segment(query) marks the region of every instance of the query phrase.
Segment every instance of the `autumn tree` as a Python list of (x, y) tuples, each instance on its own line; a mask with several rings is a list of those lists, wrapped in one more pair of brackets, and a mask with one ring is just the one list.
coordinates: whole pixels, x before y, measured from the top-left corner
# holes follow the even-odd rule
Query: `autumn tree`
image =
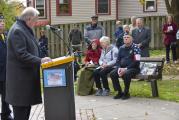
[(15, 10), (13, 6), (12, 8), (12, 4), (8, 4), (8, 0), (0, 0), (0, 13), (2, 13), (5, 17), (6, 29), (9, 29), (11, 27), (15, 20)]
[(168, 13), (173, 15), (174, 19), (174, 20), (179, 26), (179, 0), (165, 0), (167, 11)]

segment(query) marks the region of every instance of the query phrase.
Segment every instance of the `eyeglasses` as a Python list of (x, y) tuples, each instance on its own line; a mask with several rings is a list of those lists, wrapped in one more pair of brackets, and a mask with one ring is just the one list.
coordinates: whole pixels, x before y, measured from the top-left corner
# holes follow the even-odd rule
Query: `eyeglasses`
[(126, 37), (122, 37), (125, 39), (130, 38), (129, 36), (124, 36)]
[(36, 17), (32, 17), (28, 20), (32, 20), (30, 21), (35, 22), (38, 20), (38, 17), (34, 16)]
[(5, 22), (5, 20), (4, 19), (0, 19), (0, 22)]

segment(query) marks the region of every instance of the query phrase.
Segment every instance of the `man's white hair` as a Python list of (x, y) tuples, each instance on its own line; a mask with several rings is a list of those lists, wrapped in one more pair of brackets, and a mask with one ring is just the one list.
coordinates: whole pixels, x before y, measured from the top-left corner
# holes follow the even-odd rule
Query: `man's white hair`
[(140, 22), (144, 23), (144, 19), (142, 18), (137, 18), (136, 21), (142, 21)]
[(103, 42), (107, 44), (108, 45), (110, 45), (110, 38), (106, 36), (102, 36), (100, 39), (100, 43)]
[(138, 18), (136, 16), (132, 16), (131, 19), (131, 21), (136, 20)]
[(30, 18), (28, 17), (37, 17), (39, 15), (39, 11), (36, 9), (32, 7), (29, 7), (25, 8), (19, 17), (20, 20), (26, 21)]
[(125, 24), (127, 25), (123, 25), (123, 30), (128, 27), (130, 29), (129, 25)]

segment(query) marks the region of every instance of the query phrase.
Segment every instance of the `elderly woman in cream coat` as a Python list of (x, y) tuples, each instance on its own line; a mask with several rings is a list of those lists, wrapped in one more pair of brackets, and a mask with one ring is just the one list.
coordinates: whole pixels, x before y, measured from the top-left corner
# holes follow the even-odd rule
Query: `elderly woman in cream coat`
[[(111, 72), (114, 68), (113, 67), (116, 62), (118, 51), (118, 50), (114, 45), (113, 47), (110, 43), (110, 38), (106, 36), (104, 36), (100, 38), (100, 44), (102, 48), (101, 57), (100, 55), (99, 64), (100, 65), (94, 72), (94, 78), (96, 85), (97, 89), (98, 89), (96, 93), (96, 96), (108, 96), (110, 91), (107, 78), (107, 74)], [(101, 79), (102, 81), (101, 80), (100, 82), (100, 77)], [(101, 86), (101, 82), (102, 82), (102, 84)]]

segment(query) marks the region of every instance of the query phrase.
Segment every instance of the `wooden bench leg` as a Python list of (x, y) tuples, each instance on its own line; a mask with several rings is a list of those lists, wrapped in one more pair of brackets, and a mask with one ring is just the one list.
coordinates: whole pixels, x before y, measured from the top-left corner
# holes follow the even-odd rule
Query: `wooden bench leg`
[(159, 95), (158, 96), (158, 91), (157, 80), (156, 79), (152, 79), (151, 81), (152, 95), (154, 97), (158, 97)]

